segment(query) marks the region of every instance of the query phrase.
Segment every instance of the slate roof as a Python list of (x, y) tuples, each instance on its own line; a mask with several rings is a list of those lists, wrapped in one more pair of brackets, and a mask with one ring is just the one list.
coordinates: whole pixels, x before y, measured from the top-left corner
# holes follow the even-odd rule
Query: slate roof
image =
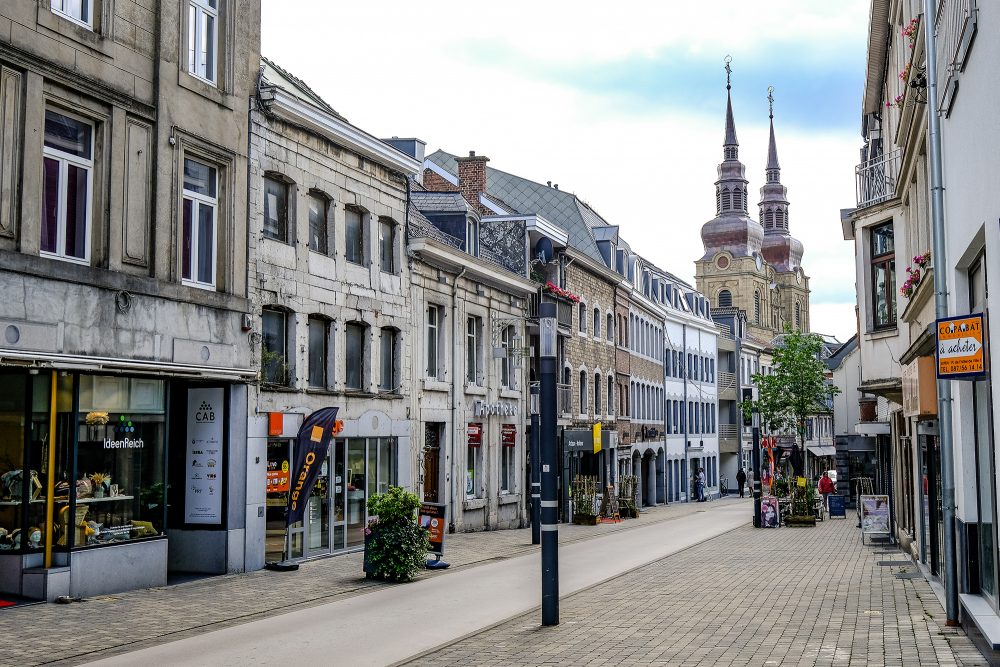
[(335, 110), (303, 81), (264, 56), (261, 56), (264, 79), (269, 83), (280, 87), (331, 114), (341, 120), (348, 121)]
[(838, 348), (826, 361), (827, 367), (831, 370), (835, 370), (839, 368), (847, 357), (858, 347), (858, 337), (855, 333), (849, 340)]
[(461, 193), (453, 192), (411, 191), (411, 200), (420, 210), (432, 212), (457, 213), (466, 214), (470, 212), (470, 208)]
[[(574, 194), (560, 190), (487, 166), (487, 178), (488, 194), (508, 203), (519, 211), (540, 215), (565, 230), (569, 237), (569, 245), (602, 265), (604, 261), (591, 232), (589, 221), (600, 220), (600, 227), (609, 224), (588, 207), (584, 206)], [(458, 175), (456, 156), (439, 149), (425, 158), (451, 173)], [(582, 209), (588, 209), (586, 220)]]

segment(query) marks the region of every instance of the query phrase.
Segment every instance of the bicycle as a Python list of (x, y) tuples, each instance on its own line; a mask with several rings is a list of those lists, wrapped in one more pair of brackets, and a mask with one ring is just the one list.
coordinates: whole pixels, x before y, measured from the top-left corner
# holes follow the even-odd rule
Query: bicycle
[(720, 497), (725, 497), (729, 495), (728, 482), (728, 478), (724, 476), (720, 477)]

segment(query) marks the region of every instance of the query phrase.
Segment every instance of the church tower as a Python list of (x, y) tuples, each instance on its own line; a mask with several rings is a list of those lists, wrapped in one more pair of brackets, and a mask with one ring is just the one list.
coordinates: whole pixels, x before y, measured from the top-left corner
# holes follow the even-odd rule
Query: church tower
[(718, 168), (718, 179), (715, 184), (716, 196), (716, 216), (702, 226), (701, 233), (705, 254), (696, 263), (696, 285), (698, 290), (709, 298), (714, 310), (737, 309), (746, 312), (748, 330), (751, 335), (763, 341), (770, 341), (779, 330), (773, 317), (777, 312), (778, 304), (774, 302), (771, 275), (773, 271), (764, 260), (762, 249), (765, 238), (765, 231), (761, 224), (749, 216), (747, 195), (748, 187), (744, 166), (739, 160), (739, 145), (736, 133), (731, 91), (731, 59), (726, 57), (727, 97), (723, 158)]

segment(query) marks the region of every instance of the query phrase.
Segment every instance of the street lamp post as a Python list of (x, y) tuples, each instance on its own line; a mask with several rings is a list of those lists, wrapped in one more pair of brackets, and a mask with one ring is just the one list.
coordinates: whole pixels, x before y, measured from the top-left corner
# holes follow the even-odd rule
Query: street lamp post
[(540, 515), (541, 485), (541, 456), (540, 417), (539, 410), (540, 386), (533, 384), (530, 389), (531, 394), (530, 439), (531, 496), (531, 523), (532, 545), (540, 544), (541, 538), (541, 519)]
[(556, 390), (557, 368), (557, 316), (555, 303), (540, 303), (539, 308), (540, 342), (540, 433), (541, 455), (541, 522), (542, 626), (558, 625), (559, 618), (558, 550), (557, 456), (556, 419), (557, 399)]

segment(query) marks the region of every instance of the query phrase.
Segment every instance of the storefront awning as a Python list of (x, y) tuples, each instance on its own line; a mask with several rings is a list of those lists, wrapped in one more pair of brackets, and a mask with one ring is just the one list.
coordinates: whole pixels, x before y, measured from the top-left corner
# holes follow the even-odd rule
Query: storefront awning
[(836, 446), (828, 445), (826, 446), (806, 446), (809, 453), (819, 457), (835, 456), (836, 452)]
[(226, 380), (242, 382), (253, 381), (257, 376), (257, 371), (253, 369), (228, 368), (176, 363), (171, 362), (83, 356), (20, 350), (0, 349), (0, 365), (15, 366), (28, 368), (118, 373), (130, 373), (161, 376), (168, 376)]

